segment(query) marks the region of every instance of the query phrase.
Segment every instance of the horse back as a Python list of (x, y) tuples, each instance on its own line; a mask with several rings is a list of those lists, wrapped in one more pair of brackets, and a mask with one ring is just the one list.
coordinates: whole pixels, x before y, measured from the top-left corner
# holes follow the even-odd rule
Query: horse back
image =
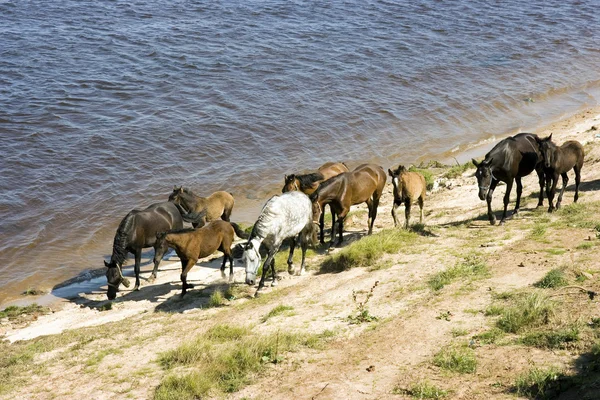
[(584, 149), (582, 145), (577, 141), (573, 140), (569, 140), (564, 143), (560, 146), (564, 166), (568, 168), (569, 170), (575, 166), (581, 168), (583, 164), (585, 155)]
[(348, 178), (347, 183), (349, 193), (350, 192), (352, 204), (357, 204), (366, 201), (374, 195), (378, 198), (381, 196), (387, 177), (382, 167), (372, 164), (362, 164), (354, 170), (346, 174)]
[(171, 232), (166, 235), (165, 239), (168, 245), (173, 248), (181, 258), (194, 259), (198, 259), (206, 257), (212, 254), (217, 250), (230, 249), (233, 240), (234, 230), (229, 222), (221, 220), (215, 220), (198, 229), (190, 230), (184, 230), (180, 232)]
[(526, 133), (521, 133), (514, 136), (506, 138), (500, 142), (486, 155), (486, 159), (493, 159), (493, 174), (497, 179), (505, 182), (510, 181), (516, 177), (522, 177), (531, 173), (542, 160), (541, 154), (537, 140), (539, 139), (536, 134)]
[(349, 171), (346, 165), (340, 162), (328, 162), (321, 166), (318, 170), (323, 176), (323, 180), (327, 180), (340, 174)]
[(183, 221), (180, 213), (174, 204), (170, 202), (155, 203), (145, 209), (140, 211), (136, 210), (132, 211), (133, 215), (133, 220), (132, 231), (130, 235), (132, 244), (142, 248), (154, 246), (156, 239), (156, 233), (163, 232), (173, 229), (181, 229), (183, 226)]
[(420, 197), (424, 199), (426, 194), (426, 183), (425, 179), (423, 175), (417, 172), (406, 172), (401, 174), (400, 178), (402, 182), (403, 199), (408, 197), (411, 201), (414, 201)]
[(233, 196), (229, 193), (224, 191), (218, 191), (213, 193), (208, 197), (204, 199), (202, 209), (207, 208), (207, 221), (215, 220), (219, 218), (223, 215), (224, 211), (232, 211), (234, 204), (234, 200)]

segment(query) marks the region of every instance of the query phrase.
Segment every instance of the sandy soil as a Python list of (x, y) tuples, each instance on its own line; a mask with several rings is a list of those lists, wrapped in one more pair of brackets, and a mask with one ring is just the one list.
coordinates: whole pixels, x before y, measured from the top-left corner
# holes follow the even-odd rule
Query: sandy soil
[[(1, 398), (70, 399), (85, 397), (92, 399), (149, 398), (166, 373), (155, 361), (159, 353), (177, 346), (218, 323), (250, 325), (258, 332), (273, 332), (279, 330), (319, 333), (329, 329), (337, 333), (324, 350), (301, 350), (288, 356), (285, 362), (269, 368), (241, 391), (228, 395), (232, 398), (363, 399), (412, 398), (403, 391), (423, 379), (449, 391), (452, 399), (516, 398), (506, 390), (515, 376), (533, 365), (559, 364), (569, 369), (578, 352), (563, 351), (549, 352), (530, 347), (475, 345), (478, 361), (477, 373), (468, 376), (445, 373), (431, 363), (433, 355), (443, 346), (458, 340), (453, 332), (461, 331), (464, 340), (489, 329), (489, 319), (481, 312), (493, 302), (493, 294), (529, 287), (555, 266), (576, 264), (587, 271), (600, 269), (589, 250), (577, 250), (577, 246), (589, 238), (591, 232), (574, 228), (561, 233), (553, 232), (554, 246), (568, 250), (556, 255), (540, 251), (530, 239), (531, 223), (542, 214), (532, 211), (538, 200), (530, 195), (537, 191), (537, 177), (533, 174), (524, 179), (522, 213), (502, 226), (490, 226), (485, 217), (486, 205), (478, 199), (476, 181), (470, 170), (457, 179), (441, 179), (426, 201), (426, 225), (433, 235), (420, 238), (415, 246), (379, 260), (387, 267), (375, 270), (360, 268), (334, 274), (316, 274), (317, 268), (326, 255), (320, 253), (307, 262), (311, 272), (303, 277), (282, 274), (279, 287), (265, 289), (264, 299), (255, 300), (245, 296), (229, 301), (224, 307), (208, 308), (209, 294), (226, 287), (219, 273), (220, 255), (200, 263), (187, 278), (198, 286), (180, 300), (180, 263), (175, 260), (163, 261), (158, 278), (152, 285), (144, 280), (138, 293), (123, 289), (109, 311), (100, 311), (106, 303), (105, 288), (78, 295), (68, 301), (53, 305), (54, 312), (22, 326), (1, 320), (0, 331), (6, 341), (17, 344), (45, 335), (77, 334), (77, 351), (67, 357), (61, 353), (74, 347), (73, 343), (36, 356), (35, 363), (44, 367), (42, 371), (32, 370), (27, 384), (15, 388)], [(536, 132), (540, 137), (552, 133), (555, 143), (574, 138), (587, 146), (586, 162), (582, 172), (581, 203), (600, 201), (600, 109), (591, 109), (552, 124)], [(467, 251), (485, 254), (492, 276), (483, 280), (455, 283), (441, 293), (433, 293), (425, 284), (428, 277), (453, 265), (464, 257)], [(368, 304), (369, 313), (379, 318), (374, 324), (349, 324), (347, 316), (356, 309), (351, 293), (369, 291), (376, 281), (380, 282)], [(381, 202), (376, 223), (377, 230), (393, 227), (390, 213), (392, 201), (391, 187), (389, 183)], [(366, 216), (358, 214), (348, 224), (348, 244), (366, 234)], [(281, 304), (293, 307), (293, 313), (260, 321), (274, 307)], [(599, 311), (596, 302), (581, 302), (581, 318)], [(496, 189), (493, 205), (499, 217), (505, 185)], [(235, 268), (235, 282), (244, 282), (243, 266), (239, 262)], [(569, 186), (562, 205), (572, 204), (572, 191)], [(90, 366), (90, 358), (107, 349), (100, 361)], [(600, 289), (597, 273), (587, 285)], [(413, 209), (414, 222), (419, 218), (417, 207)], [(81, 343), (82, 334), (91, 339)]]

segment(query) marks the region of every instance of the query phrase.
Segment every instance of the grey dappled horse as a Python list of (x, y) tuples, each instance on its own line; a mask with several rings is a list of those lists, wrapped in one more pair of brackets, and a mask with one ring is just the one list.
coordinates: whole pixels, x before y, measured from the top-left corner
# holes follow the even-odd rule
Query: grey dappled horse
[(292, 260), (294, 250), (297, 240), (300, 240), (302, 255), (300, 274), (305, 273), (305, 255), (308, 244), (312, 242), (316, 231), (312, 219), (312, 204), (307, 195), (298, 191), (291, 191), (278, 196), (273, 196), (264, 206), (255, 224), (246, 244), (243, 257), (246, 269), (246, 283), (250, 285), (255, 283), (256, 275), (261, 262), (259, 250), (262, 243), (267, 249), (267, 257), (263, 265), (262, 275), (256, 294), (263, 287), (267, 271), (270, 267), (273, 274), (272, 286), (277, 285), (277, 280), (274, 262), (274, 257), (285, 239), (291, 238), (290, 250), (288, 260), (288, 272), (293, 275), (295, 271)]

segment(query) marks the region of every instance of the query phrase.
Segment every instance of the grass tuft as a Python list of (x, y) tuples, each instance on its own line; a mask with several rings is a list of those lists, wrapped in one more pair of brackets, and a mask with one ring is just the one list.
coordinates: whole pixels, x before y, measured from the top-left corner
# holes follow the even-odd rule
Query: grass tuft
[(434, 357), (434, 365), (450, 371), (462, 373), (474, 373), (476, 369), (477, 363), (474, 350), (465, 345), (450, 345), (441, 349)]
[(524, 373), (517, 377), (515, 384), (515, 388), (518, 395), (535, 398), (544, 397), (546, 391), (552, 383), (557, 381), (561, 375), (561, 371), (554, 367), (546, 368), (547, 369), (534, 368), (525, 373)]
[(556, 331), (532, 332), (525, 335), (521, 338), (521, 342), (525, 345), (534, 347), (551, 349), (566, 348), (565, 344), (575, 342), (579, 340), (579, 329), (576, 325), (572, 327), (560, 329)]
[(413, 385), (408, 389), (395, 388), (392, 392), (392, 394), (405, 394), (410, 396), (416, 399), (433, 399), (435, 400), (442, 399), (448, 396), (449, 392), (445, 390), (439, 388), (434, 385), (429, 381), (425, 380), (417, 383)]
[(443, 175), (444, 178), (448, 178), (451, 179), (456, 178), (460, 176), (468, 170), (474, 168), (476, 168), (475, 167), (471, 161), (468, 161), (468, 162), (450, 167)]
[(193, 399), (225, 393), (235, 392), (250, 382), (250, 376), (261, 371), (266, 364), (281, 362), (285, 354), (302, 346), (314, 348), (333, 335), (329, 331), (316, 335), (280, 333), (265, 335), (253, 334), (250, 328), (223, 325), (215, 327), (192, 341), (181, 345), (177, 348), (161, 354), (158, 361), (166, 369), (178, 367), (194, 367), (194, 372), (181, 375), (170, 375), (165, 378), (155, 392), (154, 399)]
[(533, 293), (519, 300), (514, 306), (503, 308), (500, 312), (500, 317), (495, 325), (506, 333), (519, 333), (526, 328), (533, 327), (537, 327), (548, 323), (550, 318), (554, 313), (555, 304), (545, 296), (538, 293)]
[(454, 266), (438, 273), (432, 276), (428, 281), (428, 283), (432, 290), (437, 291), (441, 290), (445, 286), (449, 284), (453, 281), (459, 278), (473, 278), (484, 277), (489, 274), (488, 268), (483, 260), (477, 256), (472, 255), (465, 257), (465, 259), (459, 262)]
[(293, 306), (279, 305), (275, 307), (261, 319), (261, 322), (265, 322), (270, 318), (283, 314), (287, 314), (295, 308), (291, 307)]
[(561, 268), (557, 268), (550, 271), (539, 281), (533, 285), (539, 288), (556, 288), (568, 285), (568, 281), (565, 276), (564, 270)]
[(367, 267), (375, 264), (378, 259), (385, 254), (391, 254), (399, 252), (404, 246), (408, 246), (414, 244), (420, 236), (414, 232), (398, 229), (387, 229), (363, 238), (341, 249), (325, 259), (321, 266), (320, 271), (326, 273), (335, 272), (339, 272), (359, 267)]
[(220, 290), (217, 290), (212, 293), (208, 303), (208, 307), (219, 307), (225, 304), (225, 300), (226, 300), (223, 294)]

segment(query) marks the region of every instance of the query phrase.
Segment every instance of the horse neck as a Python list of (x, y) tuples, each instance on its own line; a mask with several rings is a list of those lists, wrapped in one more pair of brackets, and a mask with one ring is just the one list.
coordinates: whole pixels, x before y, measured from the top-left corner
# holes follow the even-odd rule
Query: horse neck
[(204, 207), (206, 199), (206, 198), (198, 196), (191, 192), (185, 192), (181, 193), (180, 198), (184, 201), (187, 206), (189, 211), (193, 211), (198, 209), (198, 206)]
[(344, 185), (343, 179), (340, 179), (333, 182), (326, 186), (322, 186), (317, 189), (316, 200), (322, 208), (324, 203), (330, 202), (334, 200), (339, 200), (338, 196), (340, 192), (340, 188)]

